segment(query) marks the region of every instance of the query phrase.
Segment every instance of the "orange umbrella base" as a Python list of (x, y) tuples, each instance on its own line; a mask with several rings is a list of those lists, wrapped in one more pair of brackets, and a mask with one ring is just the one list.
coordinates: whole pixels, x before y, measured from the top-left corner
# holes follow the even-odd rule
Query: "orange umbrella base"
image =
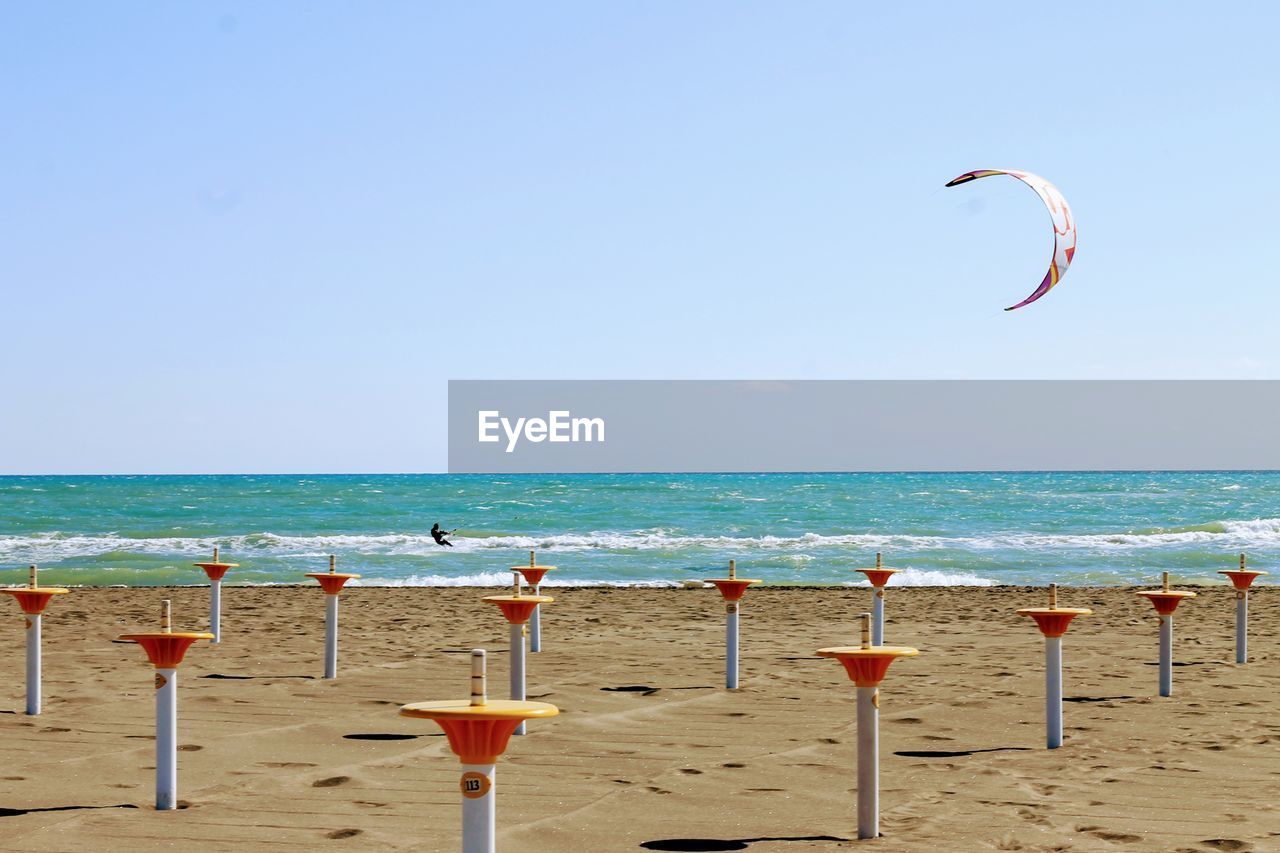
[(56, 595), (67, 594), (69, 590), (62, 588), (28, 588), (8, 588), (0, 591), (14, 596), (23, 612), (29, 615), (40, 615), (48, 604), (52, 597)]
[(920, 653), (915, 648), (894, 646), (873, 646), (869, 648), (853, 647), (834, 647), (817, 650), (819, 656), (836, 658), (843, 664), (850, 678), (859, 687), (876, 687), (881, 683), (893, 661), (900, 657), (916, 656)]
[(528, 584), (533, 585), (540, 584), (547, 572), (554, 569), (554, 566), (538, 567), (531, 568), (526, 566), (516, 566), (511, 569), (520, 573)]
[(488, 596), (481, 599), (486, 602), (496, 604), (501, 610), (508, 622), (514, 624), (523, 624), (528, 622), (534, 610), (538, 605), (552, 603), (555, 598), (548, 596), (534, 595), (526, 596)]
[(524, 720), (556, 716), (560, 709), (548, 703), (504, 700), (490, 701), (483, 705), (473, 706), (466, 700), (451, 701), (417, 703), (403, 706), (400, 711), (401, 716), (430, 719), (439, 724), (444, 731), (452, 750), (464, 764), (492, 764), (503, 754), (514, 731)]
[(135, 642), (142, 646), (152, 664), (157, 668), (176, 668), (183, 660), (186, 652), (195, 641), (203, 639), (213, 640), (214, 634), (206, 632), (147, 632), (121, 635), (119, 639)]
[(348, 580), (361, 578), (360, 574), (329, 573), (310, 573), (304, 576), (316, 579), (326, 594), (338, 594)]
[(761, 583), (759, 579), (708, 579), (704, 582), (714, 584), (720, 592), (725, 601), (738, 601), (742, 599), (748, 586)]
[(856, 571), (863, 573), (868, 579), (872, 587), (882, 587), (886, 586), (891, 575), (897, 573), (898, 570), (892, 569), (857, 569)]
[(1160, 615), (1172, 615), (1183, 598), (1195, 598), (1197, 593), (1185, 591), (1145, 591), (1136, 593), (1140, 596), (1148, 598)]
[(1046, 637), (1054, 638), (1063, 636), (1066, 632), (1072, 619), (1077, 616), (1092, 614), (1092, 610), (1080, 608), (1030, 608), (1016, 610), (1017, 614), (1031, 617), (1035, 620), (1042, 634)]
[(230, 568), (236, 567), (240, 564), (215, 562), (207, 562), (203, 563), (194, 563), (193, 565), (203, 569), (208, 577), (212, 580), (221, 580)]
[(1217, 573), (1227, 575), (1236, 590), (1245, 590), (1249, 589), (1256, 578), (1260, 575), (1266, 574), (1266, 572), (1250, 570), (1222, 570)]

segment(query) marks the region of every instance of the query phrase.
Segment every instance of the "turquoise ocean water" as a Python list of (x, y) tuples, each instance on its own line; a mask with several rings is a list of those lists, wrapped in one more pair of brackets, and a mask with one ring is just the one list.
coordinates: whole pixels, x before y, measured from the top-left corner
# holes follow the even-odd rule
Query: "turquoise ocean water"
[[(1015, 583), (1126, 584), (1150, 581), (1166, 568), (1181, 580), (1211, 578), (1243, 549), (1259, 569), (1269, 569), (1280, 555), (1280, 472), (522, 475), (361, 475), (0, 477), (0, 584), (25, 582), (27, 564), (40, 563), (48, 583), (140, 585), (201, 582), (203, 574), (188, 565), (220, 545), (225, 559), (243, 564), (227, 582), (262, 583), (300, 582), (302, 573), (325, 569), (329, 552), (338, 555), (341, 570), (363, 573), (366, 584), (425, 585), (507, 584), (506, 566), (527, 561), (527, 549), (538, 548), (540, 562), (559, 566), (548, 583), (675, 584), (721, 570), (732, 557), (746, 575), (784, 584), (845, 584), (881, 550), (905, 584), (953, 585)], [(435, 545), (428, 532), (433, 521), (458, 530), (452, 549)]]

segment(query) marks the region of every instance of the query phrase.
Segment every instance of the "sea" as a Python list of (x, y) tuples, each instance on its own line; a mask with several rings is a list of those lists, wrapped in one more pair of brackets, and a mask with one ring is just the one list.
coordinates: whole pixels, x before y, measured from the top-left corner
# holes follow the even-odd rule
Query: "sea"
[[(1280, 556), (1280, 472), (788, 473), (763, 474), (0, 476), (0, 583), (25, 583), (28, 564), (40, 564), (42, 582), (70, 585), (161, 585), (202, 583), (204, 575), (190, 565), (220, 547), (222, 559), (241, 564), (226, 577), (227, 584), (305, 584), (304, 573), (325, 570), (333, 553), (340, 571), (359, 573), (365, 586), (496, 586), (510, 583), (509, 566), (526, 563), (533, 548), (539, 563), (556, 566), (545, 585), (673, 586), (723, 573), (733, 558), (740, 575), (779, 585), (845, 585), (862, 583), (855, 569), (873, 564), (877, 551), (896, 569), (895, 585), (974, 586), (1017, 584), (1122, 585), (1152, 583), (1166, 569), (1178, 583), (1213, 583), (1246, 552), (1253, 567), (1268, 570)], [(429, 532), (434, 522), (451, 531), (451, 547), (436, 544)]]

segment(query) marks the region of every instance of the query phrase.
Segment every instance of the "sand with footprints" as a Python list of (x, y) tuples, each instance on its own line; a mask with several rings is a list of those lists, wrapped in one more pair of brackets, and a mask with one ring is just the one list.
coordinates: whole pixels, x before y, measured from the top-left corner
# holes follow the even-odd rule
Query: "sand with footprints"
[[(505, 697), (507, 625), (476, 589), (353, 588), (343, 595), (339, 678), (322, 681), (323, 600), (317, 588), (226, 588), (222, 645), (194, 647), (180, 671), (179, 812), (157, 813), (152, 807), (154, 714), (151, 670), (137, 646), (112, 642), (121, 632), (154, 624), (160, 598), (172, 597), (177, 630), (205, 626), (208, 589), (78, 589), (51, 605), (45, 616), (45, 714), (23, 716), (22, 622), (12, 608), (5, 659), (0, 820), (5, 848), (28, 851), (201, 849), (456, 850), (459, 838), (458, 765), (434, 725), (397, 716), (401, 703), (466, 696), (470, 647), (490, 650), (490, 695)], [(1176, 614), (1174, 697), (1156, 698), (1157, 624), (1151, 607), (1130, 589), (1062, 589), (1061, 603), (1095, 610), (1075, 623), (1065, 639), (1065, 746), (1043, 750), (1043, 641), (1032, 623), (1013, 611), (1042, 603), (1042, 589), (890, 589), (886, 642), (918, 646), (922, 655), (893, 664), (881, 695), (881, 837), (874, 850), (1046, 850), (1259, 851), (1280, 849), (1280, 669), (1274, 632), (1280, 613), (1273, 589), (1254, 592), (1250, 665), (1232, 664), (1234, 599), (1226, 587), (1205, 588)], [(723, 690), (723, 606), (714, 590), (560, 589), (544, 617), (544, 652), (529, 658), (529, 697), (558, 704), (562, 716), (532, 723), (497, 766), (499, 847), (521, 851), (734, 850), (770, 853), (857, 848), (854, 803), (853, 689), (837, 663), (814, 656), (818, 647), (855, 641), (855, 618), (869, 603), (866, 589), (759, 588), (748, 593), (742, 612), (742, 690)]]

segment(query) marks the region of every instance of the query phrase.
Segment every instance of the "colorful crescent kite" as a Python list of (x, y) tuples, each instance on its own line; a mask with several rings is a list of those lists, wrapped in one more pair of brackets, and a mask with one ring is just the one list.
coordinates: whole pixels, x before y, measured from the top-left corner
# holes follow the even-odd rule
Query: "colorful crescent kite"
[(1049, 269), (1044, 279), (1031, 295), (1018, 304), (1005, 309), (1011, 311), (1036, 301), (1059, 283), (1073, 259), (1077, 242), (1076, 228), (1070, 208), (1058, 189), (1043, 178), (1029, 172), (1014, 170), (977, 170), (963, 174), (948, 182), (945, 186), (951, 187), (989, 176), (1008, 175), (1016, 178), (1030, 187), (1041, 199), (1049, 210), (1055, 234), (1054, 251)]

